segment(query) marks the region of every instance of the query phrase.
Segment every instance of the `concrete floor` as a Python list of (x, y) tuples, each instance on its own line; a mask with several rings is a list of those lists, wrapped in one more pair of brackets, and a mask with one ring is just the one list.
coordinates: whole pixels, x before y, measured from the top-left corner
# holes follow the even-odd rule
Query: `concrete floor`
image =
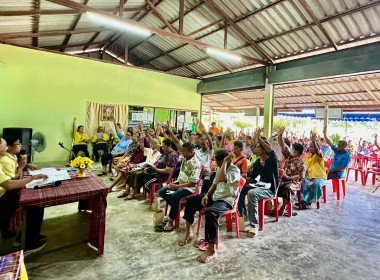
[[(219, 254), (210, 264), (198, 264), (195, 259), (201, 252), (191, 244), (181, 248), (176, 242), (184, 233), (185, 220), (181, 220), (181, 228), (169, 233), (158, 233), (153, 230), (152, 221), (153, 213), (142, 199), (127, 202), (116, 197), (118, 193), (109, 193), (108, 200), (105, 251), (103, 256), (97, 258), (95, 253), (85, 242), (88, 226), (88, 212), (77, 213), (77, 204), (69, 204), (46, 209), (42, 232), (49, 236), (45, 250), (25, 258), (25, 262), (30, 279), (256, 279), (380, 279), (380, 188), (375, 195), (369, 193), (374, 187), (361, 187), (351, 179), (347, 190), (347, 196), (337, 202), (329, 184), (326, 204), (321, 203), (321, 210), (315, 209), (298, 211), (298, 216), (290, 218), (282, 217), (277, 224), (273, 218), (266, 217), (264, 229), (255, 239), (246, 238), (246, 233), (241, 233), (241, 238), (237, 239), (234, 232), (226, 232), (225, 219), (221, 219)], [(202, 230), (199, 238), (203, 238)], [(110, 182), (107, 177), (104, 182)]]

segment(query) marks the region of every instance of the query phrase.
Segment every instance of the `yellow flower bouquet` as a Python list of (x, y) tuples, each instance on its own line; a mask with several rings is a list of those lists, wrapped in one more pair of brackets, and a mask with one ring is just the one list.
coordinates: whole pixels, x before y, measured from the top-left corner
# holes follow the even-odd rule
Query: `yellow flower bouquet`
[(93, 161), (86, 157), (77, 156), (74, 160), (72, 160), (70, 165), (72, 168), (76, 168), (78, 172), (78, 177), (85, 177), (85, 170), (89, 169), (87, 168), (92, 168), (92, 165)]

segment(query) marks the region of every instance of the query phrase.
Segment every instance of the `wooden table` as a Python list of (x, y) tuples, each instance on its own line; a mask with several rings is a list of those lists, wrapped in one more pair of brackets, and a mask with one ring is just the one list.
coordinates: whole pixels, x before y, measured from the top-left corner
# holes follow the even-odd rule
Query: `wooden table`
[(97, 254), (102, 256), (104, 249), (105, 227), (108, 187), (104, 185), (101, 181), (90, 172), (86, 170), (86, 177), (81, 178), (77, 178), (77, 171), (72, 171), (68, 173), (72, 179), (63, 181), (61, 184), (55, 187), (48, 186), (37, 189), (22, 189), (20, 193), (19, 213), (22, 213), (22, 231), (21, 246), (25, 251), (26, 213), (29, 208), (42, 208), (75, 202), (79, 202), (78, 210), (93, 210), (90, 217), (89, 236), (89, 241), (91, 245), (98, 249)]

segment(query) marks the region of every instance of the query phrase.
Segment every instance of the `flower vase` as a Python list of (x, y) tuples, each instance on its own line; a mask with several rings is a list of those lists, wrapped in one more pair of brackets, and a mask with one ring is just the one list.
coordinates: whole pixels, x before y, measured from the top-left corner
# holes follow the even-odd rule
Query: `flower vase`
[(78, 171), (77, 169), (78, 173), (77, 177), (81, 178), (82, 177), (86, 177), (85, 171), (87, 170), (85, 169), (78, 169)]

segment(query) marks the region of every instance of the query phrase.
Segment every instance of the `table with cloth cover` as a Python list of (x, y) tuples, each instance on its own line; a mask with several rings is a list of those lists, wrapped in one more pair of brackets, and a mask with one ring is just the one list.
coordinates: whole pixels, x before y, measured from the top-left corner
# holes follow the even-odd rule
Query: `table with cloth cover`
[(17, 213), (22, 213), (22, 239), (21, 245), (24, 250), (25, 247), (26, 212), (28, 208), (42, 208), (70, 203), (75, 202), (79, 202), (78, 210), (92, 210), (90, 217), (89, 234), (89, 243), (97, 249), (97, 254), (102, 255), (104, 250), (105, 228), (106, 211), (107, 203), (108, 188), (96, 177), (90, 171), (86, 171), (86, 177), (77, 178), (77, 171), (70, 171), (69, 174), (72, 180), (64, 180), (57, 187), (48, 186), (37, 189), (22, 189), (20, 193), (19, 209)]

